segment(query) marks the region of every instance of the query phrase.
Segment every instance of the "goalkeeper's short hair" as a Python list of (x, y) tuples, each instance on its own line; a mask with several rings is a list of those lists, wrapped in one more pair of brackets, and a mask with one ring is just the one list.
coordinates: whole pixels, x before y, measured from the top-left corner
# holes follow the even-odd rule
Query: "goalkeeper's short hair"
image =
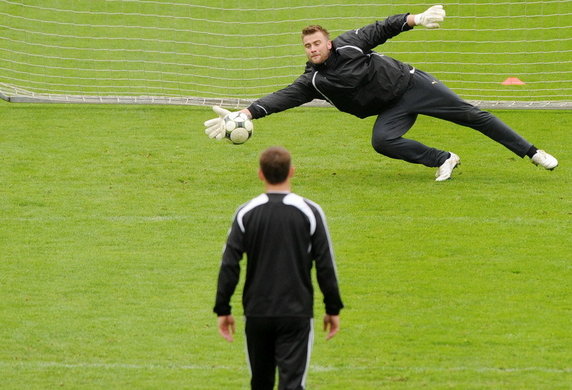
[(328, 30), (319, 25), (310, 25), (302, 29), (302, 40), (305, 36), (313, 34), (317, 32), (322, 32), (329, 40), (329, 34)]

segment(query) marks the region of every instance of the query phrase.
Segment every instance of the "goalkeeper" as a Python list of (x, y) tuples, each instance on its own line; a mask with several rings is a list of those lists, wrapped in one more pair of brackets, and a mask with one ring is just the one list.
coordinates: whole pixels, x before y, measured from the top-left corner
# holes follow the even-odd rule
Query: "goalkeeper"
[[(534, 146), (495, 116), (466, 102), (433, 76), (393, 58), (377, 53), (371, 50), (393, 37), (418, 25), (428, 28), (438, 28), (445, 16), (445, 11), (441, 5), (435, 5), (419, 15), (400, 14), (342, 34), (332, 41), (327, 30), (317, 25), (308, 26), (302, 30), (302, 40), (308, 60), (305, 72), (290, 85), (257, 100), (241, 111), (255, 119), (296, 107), (316, 99), (324, 99), (339, 110), (362, 118), (377, 115), (372, 134), (372, 146), (379, 153), (388, 157), (431, 167), (437, 167), (436, 180), (441, 182), (450, 178), (454, 168), (460, 164), (460, 157), (454, 153), (427, 146), (403, 136), (414, 124), (419, 114), (431, 116), (472, 128), (501, 144), (522, 158), (528, 155), (534, 163), (552, 171), (558, 164), (556, 158)], [(219, 117), (205, 122), (208, 137), (220, 139), (225, 137), (221, 119), (230, 112), (217, 106), (213, 107)]]

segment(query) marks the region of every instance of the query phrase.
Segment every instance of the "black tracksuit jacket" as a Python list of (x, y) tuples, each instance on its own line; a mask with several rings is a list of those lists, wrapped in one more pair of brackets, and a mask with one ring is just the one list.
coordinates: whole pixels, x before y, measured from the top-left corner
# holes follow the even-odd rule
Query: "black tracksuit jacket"
[(307, 62), (305, 72), (290, 85), (255, 101), (248, 108), (254, 119), (289, 109), (317, 99), (324, 99), (341, 111), (346, 112), (361, 118), (379, 114), (382, 110), (404, 94), (411, 79), (411, 66), (389, 57), (376, 53), (372, 49), (400, 33), (412, 29), (406, 22), (407, 14), (401, 14), (392, 16), (359, 29), (349, 31), (342, 34), (333, 40), (331, 55), (324, 63), (317, 65)]
[(247, 254), (246, 273), (242, 298), (245, 317), (313, 317), (313, 291), (311, 270), (315, 264), (317, 281), (324, 298), (326, 314), (337, 315), (343, 307), (339, 291), (333, 252), (325, 219), (320, 206), (294, 193), (265, 193), (240, 206), (235, 214), (224, 251), (220, 268), (214, 312), (219, 316), (231, 314), (230, 300), (239, 281), (240, 268), (239, 263), (245, 253)]

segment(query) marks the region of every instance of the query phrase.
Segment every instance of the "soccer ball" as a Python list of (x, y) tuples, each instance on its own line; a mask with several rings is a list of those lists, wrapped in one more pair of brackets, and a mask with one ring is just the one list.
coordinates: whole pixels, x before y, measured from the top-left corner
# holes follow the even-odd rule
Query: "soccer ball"
[(247, 115), (241, 112), (235, 112), (228, 115), (224, 118), (224, 125), (226, 136), (232, 143), (237, 144), (241, 144), (245, 142), (252, 136), (253, 130), (253, 123), (247, 116)]

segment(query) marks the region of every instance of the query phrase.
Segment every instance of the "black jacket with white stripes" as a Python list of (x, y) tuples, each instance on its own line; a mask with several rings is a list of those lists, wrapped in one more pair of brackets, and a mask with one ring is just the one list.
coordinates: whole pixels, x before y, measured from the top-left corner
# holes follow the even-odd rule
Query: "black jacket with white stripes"
[(245, 317), (313, 317), (313, 291), (311, 270), (315, 262), (317, 281), (324, 298), (326, 314), (337, 315), (343, 307), (338, 286), (335, 263), (328, 230), (323, 212), (319, 205), (294, 193), (283, 193), (271, 192), (262, 194), (239, 207), (235, 214), (224, 251), (218, 278), (218, 284), (214, 311), (219, 316), (231, 314), (230, 300), (239, 281), (240, 267), (239, 263), (245, 252), (247, 256), (246, 271), (242, 300)]
[(317, 65), (307, 61), (305, 72), (289, 86), (259, 99), (251, 104), (248, 108), (254, 119), (289, 109), (317, 99), (324, 99), (341, 111), (349, 113), (361, 118), (379, 114), (382, 110), (403, 95), (411, 79), (412, 67), (395, 59), (376, 53), (372, 49), (402, 32), (412, 29), (406, 22), (407, 14), (401, 14), (392, 16), (359, 29), (348, 31), (334, 39), (330, 56), (324, 63)]

